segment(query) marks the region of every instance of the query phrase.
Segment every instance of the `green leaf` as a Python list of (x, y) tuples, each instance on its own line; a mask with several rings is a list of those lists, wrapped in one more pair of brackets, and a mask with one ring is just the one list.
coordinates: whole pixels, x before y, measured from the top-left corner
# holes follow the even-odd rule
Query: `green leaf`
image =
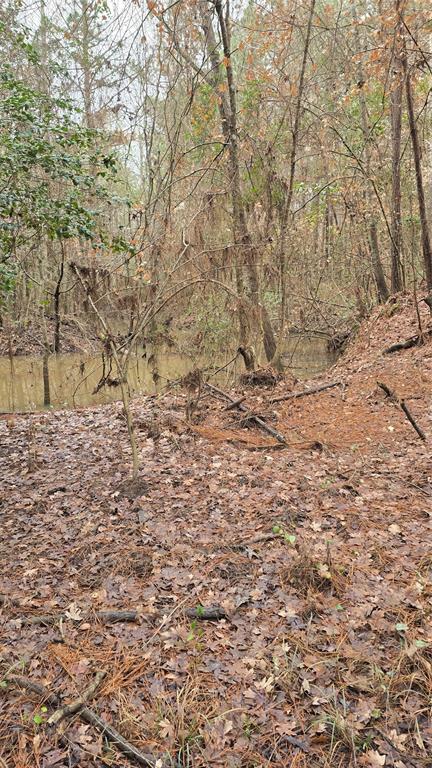
[(296, 536), (292, 534), (285, 534), (284, 537), (285, 541), (286, 541), (291, 545), (293, 546), (295, 544), (296, 540)]
[(419, 640), (415, 640), (415, 646), (420, 649), (427, 647), (428, 647), (428, 643), (420, 639)]
[(404, 623), (398, 623), (395, 625), (395, 629), (399, 632), (404, 632), (408, 631), (408, 625)]
[(277, 524), (272, 527), (272, 533), (276, 534), (276, 535), (281, 533), (282, 532), (282, 528), (278, 525)]
[(33, 718), (33, 720), (36, 725), (40, 725), (44, 722), (44, 718), (43, 716), (39, 714), (35, 714)]

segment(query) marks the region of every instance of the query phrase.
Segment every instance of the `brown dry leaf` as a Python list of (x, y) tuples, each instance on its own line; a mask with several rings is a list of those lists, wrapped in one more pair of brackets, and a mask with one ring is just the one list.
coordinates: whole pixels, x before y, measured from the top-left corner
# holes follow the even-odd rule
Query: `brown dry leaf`
[(394, 728), (389, 731), (389, 738), (394, 745), (402, 752), (406, 751), (405, 750), (405, 743), (408, 738), (408, 734), (398, 734)]
[(399, 525), (395, 523), (394, 523), (388, 526), (389, 533), (390, 532), (395, 535), (399, 534), (401, 533), (401, 529)]
[(381, 754), (376, 750), (370, 750), (358, 759), (358, 764), (366, 767), (367, 768), (382, 768), (386, 763), (386, 756)]

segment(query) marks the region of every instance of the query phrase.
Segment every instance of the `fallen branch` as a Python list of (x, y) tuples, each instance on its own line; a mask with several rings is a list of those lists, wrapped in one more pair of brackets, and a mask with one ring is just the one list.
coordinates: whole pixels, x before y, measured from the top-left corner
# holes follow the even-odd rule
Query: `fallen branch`
[(137, 621), (139, 617), (137, 611), (133, 610), (122, 610), (118, 611), (114, 610), (108, 610), (106, 611), (100, 611), (95, 614), (97, 619), (103, 623), (133, 622)]
[(193, 619), (213, 621), (216, 621), (227, 618), (227, 614), (223, 608), (219, 606), (215, 606), (210, 608), (205, 608), (201, 606), (196, 607), (198, 608), (191, 609), (187, 609), (185, 612), (186, 616)]
[(294, 399), (318, 393), (337, 386), (342, 386), (342, 382), (339, 381), (313, 387), (302, 391), (296, 392), (292, 392), (288, 394), (275, 398), (271, 398), (269, 402), (273, 404), (291, 399)]
[(57, 707), (59, 703), (59, 697), (55, 694), (47, 690), (46, 687), (27, 678), (21, 675), (14, 675), (6, 675), (6, 682), (14, 683), (18, 687), (40, 696), (41, 699), (51, 705)]
[(286, 438), (280, 433), (272, 427), (267, 424), (261, 417), (249, 412), (249, 410), (242, 402), (238, 402), (224, 391), (207, 382), (205, 385), (211, 391), (231, 403), (231, 405), (244, 413), (248, 413), (248, 418), (263, 430), (274, 438), (280, 443), (286, 445)]
[(50, 716), (47, 723), (50, 727), (56, 725), (62, 720), (73, 715), (81, 709), (87, 702), (91, 700), (100, 684), (106, 675), (106, 671), (101, 671), (97, 673), (93, 682), (83, 693), (80, 697), (69, 704), (59, 708)]
[(80, 718), (86, 722), (92, 725), (120, 751), (128, 757), (133, 759), (139, 764), (151, 768), (164, 768), (164, 765), (160, 759), (156, 760), (153, 756), (142, 752), (129, 742), (112, 726), (105, 721), (96, 713), (87, 707), (84, 707), (80, 713)]
[[(104, 624), (108, 623), (125, 622), (134, 622), (138, 620), (139, 616), (137, 611), (132, 610), (124, 611), (108, 610), (85, 615), (78, 619), (71, 619), (75, 622), (87, 621), (93, 616)], [(61, 620), (66, 621), (69, 617), (65, 614), (50, 614), (48, 615), (38, 615), (22, 618), (23, 623), (29, 625), (51, 625), (56, 623)]]
[[(161, 760), (157, 760), (151, 755), (142, 752), (123, 737), (116, 729), (101, 718), (96, 712), (85, 706), (79, 712), (80, 718), (93, 726), (125, 755), (146, 768), (165, 768)], [(6, 678), (11, 682), (15, 683), (19, 687), (36, 694), (51, 705), (57, 706), (59, 700), (57, 696), (49, 691), (42, 685), (34, 682), (22, 676), (17, 675), (13, 675)]]
[(224, 411), (229, 411), (237, 407), (241, 404), (246, 400), (246, 396), (242, 396), (242, 397), (228, 404), (224, 409)]
[(401, 408), (408, 420), (411, 424), (419, 436), (423, 441), (426, 441), (426, 435), (417, 423), (409, 410), (405, 402), (397, 396), (395, 392), (390, 389), (387, 385), (381, 382), (377, 381), (377, 385), (382, 389), (390, 400), (394, 403)]
[(432, 335), (432, 331), (427, 331), (427, 332), (410, 337), (406, 341), (396, 343), (387, 348), (383, 350), (383, 354), (390, 354), (402, 350), (408, 349), (416, 346), (421, 344), (424, 339)]

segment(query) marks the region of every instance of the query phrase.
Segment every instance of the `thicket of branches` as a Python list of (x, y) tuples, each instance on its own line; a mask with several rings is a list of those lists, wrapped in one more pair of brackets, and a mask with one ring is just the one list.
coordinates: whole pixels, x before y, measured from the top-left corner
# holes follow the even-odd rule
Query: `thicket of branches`
[(367, 312), (372, 305), (403, 289), (432, 288), (430, 143), (431, 23), (428, 4), (409, 0), (348, 1), (292, 0), (233, 4), (225, 0), (181, 0), (173, 3), (84, 0), (17, 1), (2, 8), (0, 139), (0, 281), (2, 322), (28, 323), (38, 316), (54, 319), (54, 337), (43, 342), (60, 351), (62, 322), (74, 322), (83, 332), (89, 322), (109, 323), (122, 317), (124, 339), (158, 338), (171, 320), (193, 329), (196, 341), (244, 347), (246, 365), (254, 367), (256, 350), (264, 349), (267, 359), (279, 364), (289, 327), (334, 329)]

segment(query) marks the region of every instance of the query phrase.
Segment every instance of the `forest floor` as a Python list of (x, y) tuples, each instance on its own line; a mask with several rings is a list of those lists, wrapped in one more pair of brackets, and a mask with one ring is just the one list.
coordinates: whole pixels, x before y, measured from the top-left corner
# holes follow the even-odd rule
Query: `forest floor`
[[(370, 767), (425, 768), (432, 766), (432, 538), (431, 534), (432, 342), (383, 356), (384, 348), (417, 333), (416, 313), (408, 298), (374, 311), (342, 358), (319, 383), (339, 381), (344, 384), (317, 394), (272, 404), (270, 400), (287, 392), (283, 380), (273, 388), (237, 388), (247, 404), (287, 437), (284, 449), (255, 427), (245, 428), (227, 404), (204, 392), (192, 429), (184, 419), (184, 392), (133, 401), (142, 468), (141, 483), (129, 484), (130, 452), (120, 405), (0, 419), (0, 461), (2, 482), (0, 587), (0, 767), (127, 766), (138, 763), (163, 767), (278, 768)], [(47, 723), (58, 701), (68, 704), (87, 690), (101, 670), (104, 677), (84, 712), (66, 716), (55, 726)], [(142, 755), (124, 755), (101, 734), (101, 722), (88, 717), (89, 710), (114, 727)], [(429, 440), (421, 441), (399, 406), (386, 397), (376, 381), (382, 381), (404, 399)], [(99, 612), (133, 610), (132, 621), (115, 621)], [(421, 310), (425, 330), (432, 328), (427, 311)]]

